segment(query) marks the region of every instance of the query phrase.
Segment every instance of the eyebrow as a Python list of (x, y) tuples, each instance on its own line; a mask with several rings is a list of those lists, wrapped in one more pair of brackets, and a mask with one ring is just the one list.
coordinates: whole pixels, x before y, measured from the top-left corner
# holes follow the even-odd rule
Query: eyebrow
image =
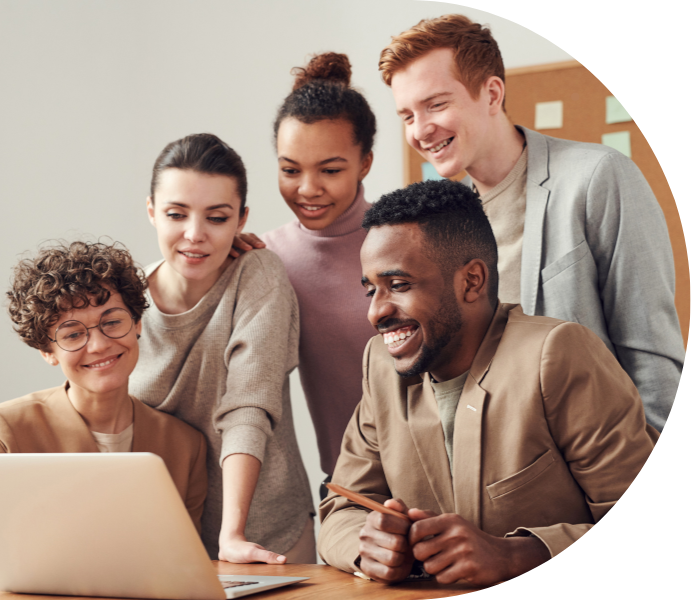
[[(403, 277), (412, 277), (409, 273), (399, 269), (395, 269), (393, 270), (389, 270), (378, 273), (376, 277), (381, 278), (396, 276)], [(370, 283), (369, 279), (365, 275), (361, 279), (362, 286), (366, 286)]]
[[(214, 210), (218, 209), (227, 208), (233, 210), (233, 208), (230, 204), (226, 203), (223, 203), (215, 205), (209, 206), (204, 210)], [(183, 208), (190, 208), (189, 204), (171, 201), (164, 203), (168, 206), (175, 206)]]
[[(439, 92), (431, 95), (419, 101), (419, 104), (426, 104), (437, 98), (441, 96), (452, 96), (453, 92), (446, 91), (442, 92)], [(399, 116), (410, 112), (410, 110), (406, 108), (401, 109), (396, 111)]]
[[(343, 162), (349, 162), (345, 158), (338, 156), (329, 158), (319, 162), (318, 164), (323, 165), (328, 163), (340, 161)], [(283, 160), (297, 165), (300, 164), (296, 161), (287, 157), (281, 156), (278, 158), (278, 162)]]

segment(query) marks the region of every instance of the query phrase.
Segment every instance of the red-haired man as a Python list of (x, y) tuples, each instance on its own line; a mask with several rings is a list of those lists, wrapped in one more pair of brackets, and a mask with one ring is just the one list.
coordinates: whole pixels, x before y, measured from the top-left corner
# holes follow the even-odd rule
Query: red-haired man
[(442, 177), (452, 177), (465, 168), (468, 177), (463, 181), (479, 194), (498, 242), (499, 301), (521, 304), (526, 314), (544, 315), (583, 324), (595, 332), (608, 346), (635, 383), (643, 400), (648, 422), (661, 432), (672, 405), (684, 360), (684, 347), (674, 303), (674, 272), (673, 257), (663, 213), (639, 169), (628, 158), (606, 146), (556, 139), (513, 125), (505, 111), (505, 74), (500, 51), (489, 30), (461, 15), (454, 14), (423, 21), (399, 35), (382, 51), (379, 66), (385, 82), (392, 88), (399, 116), (404, 120), (407, 142), (434, 166)]

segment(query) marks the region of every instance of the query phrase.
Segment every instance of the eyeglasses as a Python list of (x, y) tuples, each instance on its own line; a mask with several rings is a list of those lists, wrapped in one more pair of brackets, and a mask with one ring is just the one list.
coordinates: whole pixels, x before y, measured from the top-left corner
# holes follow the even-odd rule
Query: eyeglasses
[(134, 319), (130, 312), (121, 308), (115, 308), (104, 311), (97, 326), (87, 327), (79, 321), (73, 320), (64, 322), (57, 328), (54, 339), (49, 341), (55, 342), (62, 349), (69, 352), (74, 352), (80, 350), (87, 344), (90, 334), (89, 329), (98, 328), (107, 338), (118, 339), (125, 337), (133, 327)]

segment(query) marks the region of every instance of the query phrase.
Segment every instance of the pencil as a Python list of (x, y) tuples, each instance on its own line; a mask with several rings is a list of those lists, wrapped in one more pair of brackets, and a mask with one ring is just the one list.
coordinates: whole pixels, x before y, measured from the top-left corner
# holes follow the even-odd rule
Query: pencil
[(339, 485), (332, 483), (325, 483), (326, 487), (331, 491), (367, 508), (381, 513), (395, 516), (412, 523), (411, 519), (406, 515), (400, 512), (385, 506), (363, 495), (346, 489)]

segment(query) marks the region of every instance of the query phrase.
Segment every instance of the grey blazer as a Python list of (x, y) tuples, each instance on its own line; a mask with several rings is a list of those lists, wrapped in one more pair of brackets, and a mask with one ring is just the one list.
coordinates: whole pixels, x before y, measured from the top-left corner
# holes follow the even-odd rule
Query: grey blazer
[(615, 355), (638, 389), (644, 404), (647, 421), (659, 431), (663, 429), (677, 390), (685, 354), (679, 323), (674, 303), (675, 277), (673, 257), (664, 215), (643, 175), (630, 159), (607, 146), (557, 139), (520, 127), (526, 138), (528, 147), (526, 215), (523, 238), (521, 276), (521, 305), (526, 314), (553, 317), (582, 324), (595, 332)]

